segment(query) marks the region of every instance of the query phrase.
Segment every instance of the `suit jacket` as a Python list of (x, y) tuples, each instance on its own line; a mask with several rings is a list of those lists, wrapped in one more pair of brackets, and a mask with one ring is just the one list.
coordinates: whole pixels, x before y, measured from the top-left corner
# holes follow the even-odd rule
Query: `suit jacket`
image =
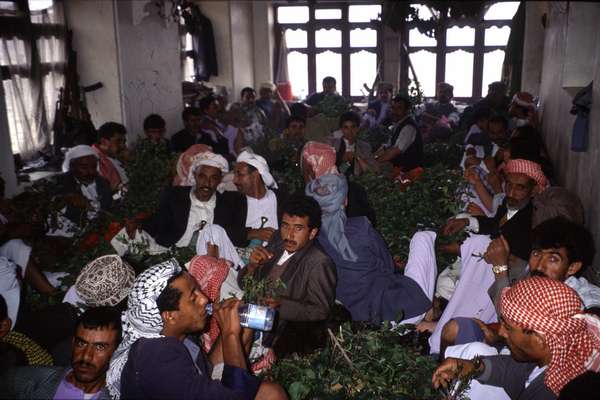
[(523, 208), (516, 213), (513, 217), (501, 226), (500, 225), (501, 220), (507, 213), (506, 198), (498, 209), (494, 217), (476, 217), (479, 224), (479, 234), (485, 234), (489, 235), (493, 238), (503, 235), (510, 247), (510, 253), (524, 260), (528, 261), (531, 249), (531, 239), (533, 207), (531, 201)]
[[(64, 367), (19, 367), (10, 370), (0, 378), (0, 399), (53, 399), (60, 384), (68, 369)], [(111, 399), (105, 386), (101, 391), (98, 400)]]
[[(60, 196), (64, 196), (77, 193), (81, 194), (80, 185), (71, 172), (60, 174), (57, 178), (56, 194)], [(104, 177), (97, 176), (95, 180), (96, 186), (96, 190), (100, 204), (100, 208), (103, 210), (107, 210), (111, 208), (113, 203), (112, 197), (112, 193), (109, 182)], [(67, 204), (65, 216), (74, 223), (80, 225), (85, 214), (81, 209)]]
[(536, 364), (517, 362), (509, 355), (499, 355), (497, 356), (483, 357), (483, 361), (485, 365), (485, 371), (476, 379), (482, 383), (503, 388), (509, 397), (513, 400), (553, 400), (557, 398), (555, 394), (544, 384), (545, 371), (539, 375), (525, 389), (525, 383)]
[[(296, 252), (289, 260), (280, 278), (286, 286), (280, 297), (279, 319), (285, 321), (323, 321), (328, 318), (335, 299), (335, 292), (337, 277), (334, 263), (317, 242), (314, 240), (309, 242), (301, 249)], [(283, 245), (280, 235), (278, 231), (274, 235), (274, 239), (267, 249), (275, 255), (271, 260), (264, 264), (255, 272), (258, 280), (266, 279), (270, 272), (284, 252)], [(239, 274), (238, 278), (241, 284), (246, 268)]]
[[(166, 188), (163, 194), (157, 212), (143, 224), (143, 229), (153, 237), (158, 244), (167, 247), (173, 246), (184, 234), (187, 226), (191, 205), (190, 192), (192, 188), (188, 186), (175, 186)], [(227, 192), (221, 193), (216, 192), (216, 203), (213, 222), (224, 228), (233, 244), (240, 247), (244, 247), (248, 245), (247, 235), (248, 231), (245, 226), (247, 211), (247, 203), (243, 195), (237, 192)]]

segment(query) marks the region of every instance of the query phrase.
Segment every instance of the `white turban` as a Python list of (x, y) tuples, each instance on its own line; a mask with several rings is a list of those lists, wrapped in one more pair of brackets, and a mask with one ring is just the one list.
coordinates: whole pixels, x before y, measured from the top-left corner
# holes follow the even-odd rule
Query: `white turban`
[(92, 147), (85, 145), (78, 145), (72, 148), (71, 148), (66, 152), (64, 161), (62, 165), (62, 171), (67, 173), (70, 169), (70, 164), (73, 160), (84, 157), (89, 156), (94, 156), (98, 159), (98, 154)]
[(268, 165), (266, 161), (262, 156), (255, 154), (250, 150), (246, 149), (239, 154), (236, 161), (239, 163), (242, 162), (250, 165), (257, 169), (261, 176), (264, 183), (267, 188), (273, 188), (277, 190), (278, 186), (273, 177), (270, 173)]
[(209, 151), (205, 151), (196, 155), (189, 170), (188, 182), (195, 182), (195, 175), (196, 170), (202, 166), (209, 166), (214, 167), (220, 169), (223, 175), (228, 174), (229, 169), (227, 160), (222, 156)]

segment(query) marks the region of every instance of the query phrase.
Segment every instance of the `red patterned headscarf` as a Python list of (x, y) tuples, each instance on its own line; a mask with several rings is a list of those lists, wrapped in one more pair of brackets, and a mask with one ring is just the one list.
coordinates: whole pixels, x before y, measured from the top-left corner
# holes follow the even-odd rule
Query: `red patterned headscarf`
[[(190, 273), (194, 278), (200, 287), (202, 291), (208, 298), (211, 303), (219, 300), (221, 287), (229, 272), (229, 264), (225, 259), (212, 257), (207, 255), (197, 256), (192, 258), (188, 269)], [(215, 319), (211, 317), (209, 331), (203, 335), (204, 338), (203, 343), (205, 351), (209, 352), (220, 331), (218, 325)]]
[(523, 159), (515, 159), (507, 162), (504, 168), (504, 173), (518, 173), (526, 175), (532, 179), (543, 189), (547, 188), (548, 183), (547, 179), (544, 174), (540, 165), (532, 161)]
[(195, 160), (198, 158), (198, 154), (213, 150), (210, 146), (203, 144), (194, 144), (179, 156), (176, 167), (176, 174), (173, 181), (173, 186), (193, 186), (195, 182), (190, 180), (190, 169)]
[(551, 359), (545, 374), (544, 381), (547, 387), (557, 394), (570, 381), (587, 370), (600, 371), (600, 320), (594, 316), (582, 313), (583, 304), (576, 292), (565, 284), (561, 282), (543, 277), (532, 277), (519, 282), (514, 286), (503, 291), (500, 304), (500, 311), (504, 319), (509, 321), (525, 329), (531, 330), (543, 335), (550, 350)]
[(336, 153), (333, 147), (323, 143), (313, 141), (309, 141), (304, 145), (302, 153), (302, 162), (308, 164), (314, 173), (314, 178), (318, 178), (323, 175), (330, 174), (339, 174), (336, 165)]

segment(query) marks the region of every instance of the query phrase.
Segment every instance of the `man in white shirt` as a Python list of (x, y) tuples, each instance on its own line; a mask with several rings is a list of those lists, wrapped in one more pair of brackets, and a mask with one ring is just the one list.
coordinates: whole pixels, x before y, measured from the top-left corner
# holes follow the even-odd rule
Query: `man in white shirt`
[(234, 183), (238, 189), (246, 198), (247, 205), (246, 228), (248, 228), (248, 240), (258, 239), (263, 242), (269, 242), (273, 233), (279, 227), (278, 222), (278, 201), (277, 194), (273, 191), (277, 189), (277, 184), (269, 171), (269, 166), (264, 158), (255, 154), (250, 150), (246, 149), (239, 154), (234, 171)]

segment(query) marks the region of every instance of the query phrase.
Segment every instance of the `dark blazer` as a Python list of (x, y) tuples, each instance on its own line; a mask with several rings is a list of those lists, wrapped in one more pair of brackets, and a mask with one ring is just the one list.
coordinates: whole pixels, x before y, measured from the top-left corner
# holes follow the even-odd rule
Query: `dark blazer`
[(189, 133), (187, 130), (183, 129), (172, 136), (170, 142), (170, 147), (173, 152), (180, 153), (185, 152), (190, 147), (195, 144), (204, 144), (212, 147), (215, 153), (225, 156), (229, 156), (229, 149), (228, 140), (224, 137), (220, 135), (217, 136), (217, 142), (214, 141), (208, 133), (200, 132), (199, 136), (195, 136)]
[[(68, 369), (63, 367), (19, 367), (10, 370), (0, 378), (0, 399), (53, 399), (60, 384)], [(103, 388), (98, 398), (102, 400), (106, 399), (110, 399), (107, 389)]]
[[(80, 186), (71, 172), (67, 172), (57, 176), (56, 189), (55, 193), (59, 196), (65, 196), (77, 193), (81, 193)], [(100, 208), (103, 210), (107, 210), (111, 208), (113, 203), (112, 197), (112, 193), (109, 182), (105, 178), (98, 176), (95, 180), (97, 192), (100, 204)], [(86, 214), (80, 209), (67, 204), (65, 216), (74, 223), (80, 225), (82, 222), (82, 217)]]
[[(335, 291), (337, 279), (335, 266), (332, 260), (325, 252), (319, 243), (314, 240), (309, 242), (291, 257), (280, 278), (286, 286), (280, 297), (281, 304), (279, 310), (279, 320), (294, 321), (322, 321), (328, 318), (335, 299)], [(274, 254), (272, 259), (259, 267), (256, 273), (258, 280), (266, 279), (270, 272), (284, 252), (283, 243), (279, 232), (275, 232), (274, 239), (267, 249)], [(239, 274), (238, 279), (241, 284), (246, 268)]]
[(499, 355), (497, 356), (484, 357), (485, 370), (481, 376), (476, 379), (482, 383), (503, 388), (509, 397), (513, 400), (553, 400), (558, 397), (544, 384), (545, 371), (539, 375), (525, 389), (525, 383), (536, 364), (517, 362), (508, 355)]
[[(144, 222), (143, 229), (153, 237), (158, 244), (167, 247), (173, 246), (183, 235), (187, 226), (191, 205), (190, 192), (192, 188), (188, 186), (175, 186), (166, 188), (162, 195), (158, 210), (154, 215)], [(243, 195), (237, 192), (227, 192), (221, 193), (216, 192), (216, 203), (213, 222), (224, 228), (233, 244), (240, 247), (244, 247), (248, 244), (246, 227), (247, 203)]]
[(524, 260), (528, 260), (531, 249), (531, 239), (533, 207), (531, 201), (508, 221), (504, 225), (500, 226), (500, 222), (507, 212), (506, 198), (498, 209), (494, 217), (476, 217), (479, 224), (479, 234), (485, 234), (489, 235), (493, 238), (503, 235), (510, 247), (510, 253)]
[(140, 338), (130, 347), (128, 359), (121, 374), (121, 385), (122, 399), (168, 399), (191, 400), (195, 399), (226, 400), (243, 400), (254, 399), (259, 386), (260, 380), (245, 370), (228, 365), (224, 366), (222, 380), (212, 380), (210, 374), (210, 366), (202, 349), (194, 359), (185, 344), (172, 337), (151, 338)]

